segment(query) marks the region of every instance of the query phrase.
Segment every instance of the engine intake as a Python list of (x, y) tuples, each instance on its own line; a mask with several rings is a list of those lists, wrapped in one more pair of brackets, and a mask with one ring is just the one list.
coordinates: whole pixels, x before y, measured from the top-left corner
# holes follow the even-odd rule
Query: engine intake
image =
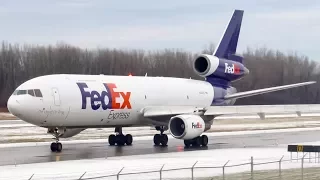
[(201, 76), (204, 77), (208, 76), (214, 73), (218, 67), (219, 65), (219, 58), (218, 58), (214, 56), (205, 54), (202, 54), (196, 58), (194, 62), (194, 66), (193, 66), (196, 73)]
[(169, 122), (169, 126), (170, 132), (172, 136), (178, 139), (182, 139), (186, 140), (188, 139), (192, 139), (196, 137), (201, 135), (204, 132), (205, 128), (205, 124), (203, 120), (200, 116), (196, 115), (179, 115), (171, 118)]
[(209, 77), (221, 79), (228, 81), (234, 81), (240, 79), (244, 76), (248, 74), (249, 74), (249, 70), (237, 59), (232, 56), (233, 60), (234, 59), (239, 61), (236, 61), (228, 59), (219, 58), (215, 56), (206, 54), (200, 54), (195, 60), (193, 66), (193, 68), (196, 73), (197, 74), (202, 77)]

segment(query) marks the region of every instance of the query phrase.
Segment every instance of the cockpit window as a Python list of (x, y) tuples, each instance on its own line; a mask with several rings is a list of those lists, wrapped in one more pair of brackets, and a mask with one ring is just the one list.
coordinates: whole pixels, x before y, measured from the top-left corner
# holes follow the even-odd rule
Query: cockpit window
[(13, 95), (17, 95), (18, 91), (19, 90), (15, 90), (13, 94)]
[(27, 90), (15, 90), (13, 94), (14, 95), (23, 95), (28, 94), (35, 97), (43, 97), (41, 92), (40, 89), (31, 89)]
[(20, 95), (27, 94), (27, 91), (25, 90), (19, 90), (17, 93), (17, 95)]
[(32, 90), (28, 90), (28, 94), (32, 96), (35, 96), (34, 91), (35, 90), (30, 89)]
[(36, 97), (42, 97), (42, 94), (40, 90), (38, 89), (34, 89), (34, 90)]

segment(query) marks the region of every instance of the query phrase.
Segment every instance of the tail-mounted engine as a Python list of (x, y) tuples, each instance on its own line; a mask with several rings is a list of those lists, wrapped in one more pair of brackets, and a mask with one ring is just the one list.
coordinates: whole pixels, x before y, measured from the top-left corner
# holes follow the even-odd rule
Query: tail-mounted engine
[(195, 60), (193, 66), (194, 71), (200, 76), (208, 78), (210, 77), (215, 78), (217, 78), (229, 81), (233, 81), (237, 80), (241, 78), (249, 73), (249, 70), (239, 61), (235, 61), (219, 58), (215, 56), (206, 54), (200, 54)]

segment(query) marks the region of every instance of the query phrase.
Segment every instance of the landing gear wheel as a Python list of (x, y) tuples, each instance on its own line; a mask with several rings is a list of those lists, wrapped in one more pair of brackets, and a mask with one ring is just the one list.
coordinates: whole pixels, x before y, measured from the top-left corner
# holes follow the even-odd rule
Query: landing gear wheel
[(119, 146), (123, 146), (124, 145), (126, 140), (124, 135), (122, 134), (116, 136), (117, 138), (117, 145)]
[(167, 146), (168, 140), (168, 136), (165, 134), (163, 134), (159, 137), (161, 137), (161, 145), (163, 146)]
[(111, 134), (108, 139), (109, 145), (111, 145), (112, 146), (116, 144), (116, 136), (113, 134)]
[(124, 135), (122, 132), (122, 127), (116, 127), (115, 130), (116, 135), (112, 134), (109, 137), (109, 144), (112, 146), (116, 144), (118, 145), (116, 146), (122, 146), (126, 144), (127, 145), (132, 145), (133, 139), (132, 135), (130, 134)]
[(163, 146), (167, 146), (168, 142), (168, 136), (165, 134), (163, 134), (166, 129), (167, 131), (167, 127), (163, 126), (157, 126), (155, 127), (157, 131), (160, 131), (160, 134), (155, 134), (153, 140), (155, 145), (157, 146), (161, 144)]
[(53, 143), (55, 142), (51, 143), (51, 146), (50, 147), (52, 152), (56, 152), (57, 147), (57, 143)]
[(62, 145), (59, 141), (57, 144), (57, 152), (61, 152), (62, 150)]
[(208, 142), (208, 137), (206, 135), (202, 135), (201, 138), (201, 145), (203, 146), (207, 146)]
[(192, 145), (197, 147), (201, 145), (201, 139), (199, 135), (198, 137), (194, 138)]
[(127, 145), (131, 145), (133, 141), (132, 135), (130, 134), (128, 134), (125, 136), (126, 142)]
[(160, 145), (161, 135), (159, 134), (155, 134), (153, 140), (155, 145), (158, 145), (156, 146)]
[(59, 142), (55, 143), (57, 142), (53, 142), (53, 144), (52, 142), (50, 147), (52, 152), (61, 152), (62, 150), (62, 144)]

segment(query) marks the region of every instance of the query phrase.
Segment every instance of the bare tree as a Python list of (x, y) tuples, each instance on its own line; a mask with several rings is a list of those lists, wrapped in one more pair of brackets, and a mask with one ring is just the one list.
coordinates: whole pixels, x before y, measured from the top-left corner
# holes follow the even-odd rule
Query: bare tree
[[(55, 45), (43, 46), (26, 44), (22, 45), (2, 42), (0, 52), (0, 107), (5, 107), (8, 98), (15, 88), (25, 81), (38, 76), (50, 74), (64, 73), (67, 74), (95, 74), (118, 75), (127, 75), (130, 73), (134, 75), (144, 75), (146, 72), (150, 76), (183, 77), (204, 80), (193, 72), (192, 65), (196, 56), (201, 53), (212, 54), (215, 48), (213, 43), (209, 44), (204, 50), (198, 53), (193, 53), (177, 49), (166, 49), (154, 51), (147, 51), (139, 49), (130, 50), (105, 48), (101, 49), (84, 49), (63, 43), (58, 43)], [(313, 80), (320, 81), (320, 72), (318, 69), (318, 64), (305, 56), (299, 56), (296, 52), (286, 54), (282, 52), (264, 48), (249, 48), (241, 54), (244, 58), (244, 64), (250, 71), (249, 75), (233, 84), (239, 91), (243, 91), (255, 89)], [(318, 103), (320, 96), (320, 88), (316, 85), (276, 92), (247, 98), (238, 100), (236, 104), (280, 104), (303, 103)]]

